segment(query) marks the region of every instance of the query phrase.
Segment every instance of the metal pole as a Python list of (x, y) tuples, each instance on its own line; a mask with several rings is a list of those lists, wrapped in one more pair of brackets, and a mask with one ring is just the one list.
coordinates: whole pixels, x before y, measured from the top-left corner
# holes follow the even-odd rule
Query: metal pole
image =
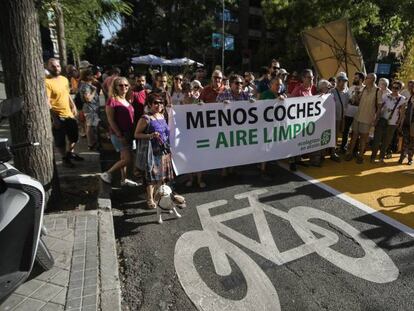
[(225, 49), (225, 15), (224, 17), (225, 9), (225, 5), (224, 0), (222, 0), (222, 64), (221, 66), (223, 74), (224, 74), (224, 67)]

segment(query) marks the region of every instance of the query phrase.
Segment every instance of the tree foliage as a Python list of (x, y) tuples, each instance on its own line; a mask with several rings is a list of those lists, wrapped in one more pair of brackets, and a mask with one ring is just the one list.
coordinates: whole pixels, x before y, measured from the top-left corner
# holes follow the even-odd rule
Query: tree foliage
[(59, 1), (63, 11), (64, 17), (66, 44), (77, 56), (81, 56), (90, 39), (95, 36), (101, 25), (101, 23), (108, 25), (112, 23), (120, 14), (127, 15), (132, 13), (132, 6), (127, 2), (122, 0), (44, 0), (42, 7), (41, 14), (43, 22), (47, 24), (47, 15), (51, 14), (52, 18), (56, 18), (51, 10), (56, 2)]
[(306, 62), (307, 56), (300, 35), (303, 30), (345, 17), (349, 19), (353, 33), (363, 53), (365, 61), (371, 64), (376, 60), (378, 47), (380, 43), (388, 45), (396, 44), (399, 40), (407, 40), (414, 19), (411, 13), (414, 9), (413, 1), (407, 0), (398, 1), (392, 0), (375, 1), (343, 0), (332, 1), (324, 0), (262, 0), (267, 27), (278, 34), (277, 42), (279, 47), (276, 51), (286, 63), (292, 65), (298, 61)]

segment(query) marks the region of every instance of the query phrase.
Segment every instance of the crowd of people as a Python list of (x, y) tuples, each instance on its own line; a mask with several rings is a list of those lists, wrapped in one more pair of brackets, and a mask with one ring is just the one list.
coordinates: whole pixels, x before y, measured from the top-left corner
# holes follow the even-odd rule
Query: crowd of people
[[(122, 186), (137, 186), (136, 182), (128, 178), (129, 168), (134, 165), (141, 172), (147, 191), (147, 203), (149, 208), (155, 208), (153, 196), (155, 185), (170, 181), (174, 178), (169, 141), (168, 109), (176, 105), (197, 104), (221, 102), (250, 101), (273, 99), (283, 102), (288, 97), (310, 96), (320, 94), (331, 94), (335, 107), (336, 135), (336, 147), (288, 159), (290, 170), (295, 171), (298, 165), (321, 167), (325, 156), (336, 162), (356, 159), (356, 163), (363, 164), (365, 151), (370, 146), (372, 151), (371, 163), (382, 162), (400, 148), (399, 165), (408, 157), (408, 165), (412, 165), (414, 148), (414, 80), (408, 81), (406, 88), (402, 81), (382, 78), (377, 81), (377, 76), (373, 73), (356, 72), (350, 81), (346, 73), (341, 72), (327, 80), (317, 79), (311, 69), (304, 69), (300, 75), (296, 72), (290, 73), (273, 59), (268, 67), (263, 67), (260, 73), (246, 72), (242, 75), (233, 73), (226, 77), (220, 69), (213, 70), (209, 81), (205, 68), (199, 68), (192, 72), (178, 73), (171, 76), (165, 72), (155, 71), (136, 74), (132, 68), (123, 76), (120, 69), (115, 67), (105, 71), (83, 60), (78, 71), (73, 65), (66, 68), (64, 77), (58, 60), (50, 59), (47, 64), (46, 88), (52, 117), (52, 127), (56, 147), (62, 155), (62, 164), (70, 168), (74, 166), (73, 161), (84, 160), (74, 151), (79, 134), (86, 137), (90, 150), (97, 148), (97, 130), (100, 120), (100, 94), (105, 95), (105, 109), (110, 138), (114, 148), (120, 155), (119, 161), (100, 176), (104, 182), (111, 183), (113, 174), (120, 170)], [(191, 187), (195, 181), (200, 188), (206, 187), (202, 172), (188, 175), (186, 186)], [(266, 163), (260, 163), (261, 176), (268, 179)], [(223, 176), (234, 173), (231, 167), (221, 171)], [(399, 137), (402, 137), (402, 146), (398, 146)]]

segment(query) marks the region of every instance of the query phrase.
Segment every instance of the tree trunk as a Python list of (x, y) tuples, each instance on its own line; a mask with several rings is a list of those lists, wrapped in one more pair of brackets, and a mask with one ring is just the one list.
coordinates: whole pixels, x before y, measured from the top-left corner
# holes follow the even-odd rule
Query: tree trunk
[(52, 7), (54, 11), (55, 15), (56, 32), (59, 50), (60, 63), (63, 71), (66, 72), (67, 60), (66, 42), (65, 35), (64, 17), (62, 9), (59, 0), (56, 0), (56, 1)]
[(46, 191), (50, 190), (53, 172), (53, 152), (50, 114), (45, 91), (45, 75), (43, 64), (38, 18), (33, 0), (0, 0), (0, 11), (2, 15), (0, 22), (0, 53), (4, 70), (5, 86), (7, 98), (12, 98), (22, 96), (24, 101), (23, 110), (9, 118), (12, 139), (12, 143), (39, 142), (41, 146), (25, 148), (16, 152), (14, 162), (17, 168), (23, 172), (39, 180), (45, 187)]

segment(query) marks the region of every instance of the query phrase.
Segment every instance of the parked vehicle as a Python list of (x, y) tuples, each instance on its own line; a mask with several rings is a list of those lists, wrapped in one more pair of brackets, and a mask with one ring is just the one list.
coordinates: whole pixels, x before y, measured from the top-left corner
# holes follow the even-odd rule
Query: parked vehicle
[[(26, 281), (30, 274), (36, 260), (43, 269), (47, 270), (53, 267), (54, 260), (41, 237), (47, 231), (43, 226), (43, 216), (45, 204), (45, 192), (41, 183), (17, 170), (12, 164), (8, 163), (13, 157), (14, 150), (40, 145), (35, 142), (26, 142), (10, 146), (7, 138), (0, 138), (0, 302), (4, 301), (17, 287)], [(13, 100), (6, 100), (0, 103), (0, 118), (8, 117), (22, 108), (22, 100), (15, 99)]]

